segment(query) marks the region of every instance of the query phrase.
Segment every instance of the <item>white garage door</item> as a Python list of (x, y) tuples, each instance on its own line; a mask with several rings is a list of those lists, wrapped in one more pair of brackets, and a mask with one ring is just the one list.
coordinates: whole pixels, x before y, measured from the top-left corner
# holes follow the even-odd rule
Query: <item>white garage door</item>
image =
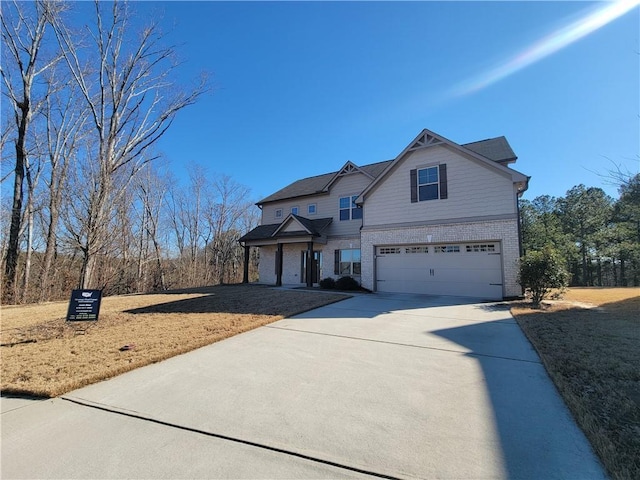
[(425, 294), (466, 296), (487, 299), (503, 299), (500, 242), (479, 242), (475, 243), (431, 245), (381, 246), (376, 248), (376, 279), (377, 291), (386, 292), (421, 293)]

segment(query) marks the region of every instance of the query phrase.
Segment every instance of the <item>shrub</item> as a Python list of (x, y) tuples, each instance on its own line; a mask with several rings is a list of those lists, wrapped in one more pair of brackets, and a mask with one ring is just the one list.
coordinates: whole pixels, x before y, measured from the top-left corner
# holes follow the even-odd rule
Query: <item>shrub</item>
[(543, 299), (546, 298), (553, 289), (562, 289), (568, 285), (569, 276), (558, 253), (551, 248), (547, 247), (540, 251), (533, 251), (529, 252), (520, 259), (519, 276), (519, 283), (531, 297), (534, 306), (538, 307)]
[(360, 287), (359, 283), (356, 280), (349, 276), (343, 276), (338, 279), (335, 283), (335, 288), (342, 290), (358, 290)]
[(328, 277), (323, 279), (319, 282), (320, 288), (325, 289), (334, 289), (336, 285), (335, 281), (332, 277)]

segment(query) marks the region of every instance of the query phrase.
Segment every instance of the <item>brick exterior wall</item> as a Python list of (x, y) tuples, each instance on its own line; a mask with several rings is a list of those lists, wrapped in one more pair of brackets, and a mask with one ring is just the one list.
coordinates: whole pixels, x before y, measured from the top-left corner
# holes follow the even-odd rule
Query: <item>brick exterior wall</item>
[[(518, 262), (519, 258), (518, 227), (517, 219), (515, 219), (442, 225), (435, 225), (419, 227), (404, 227), (394, 228), (388, 227), (378, 230), (366, 230), (361, 232), (362, 273), (362, 286), (369, 289), (373, 290), (375, 277), (374, 266), (375, 247), (389, 245), (439, 243), (455, 243), (471, 241), (501, 241), (504, 296), (509, 297), (522, 295), (522, 289), (517, 282)], [(427, 235), (431, 235), (431, 242), (428, 241)]]
[[(338, 278), (341, 276), (334, 274), (334, 250), (339, 249), (360, 248), (360, 239), (356, 237), (354, 238), (342, 238), (329, 240), (326, 244), (314, 244), (314, 251), (322, 251), (321, 279), (329, 277)], [(305, 283), (305, 279), (300, 279), (301, 259), (301, 252), (307, 248), (307, 243), (283, 244), (283, 273), (282, 280), (283, 284), (292, 284)], [(258, 269), (259, 270), (259, 283), (276, 284), (275, 262), (277, 246), (273, 245), (260, 247), (260, 256)], [(353, 277), (360, 282), (360, 276)]]
[[(361, 248), (362, 262), (362, 275), (353, 277), (366, 288), (375, 290), (375, 265), (374, 258), (376, 246), (411, 244), (425, 244), (456, 243), (474, 241), (501, 241), (503, 282), (505, 297), (521, 296), (522, 290), (517, 281), (518, 261), (519, 257), (518, 226), (516, 219), (491, 221), (416, 227), (401, 227), (395, 228), (387, 227), (383, 230), (363, 230), (360, 238), (339, 238), (329, 239), (327, 244), (314, 244), (314, 250), (322, 251), (322, 265), (321, 278), (340, 278), (334, 272), (334, 253), (335, 249)], [(306, 249), (306, 244), (284, 244), (284, 248), (282, 284), (297, 284), (304, 283), (304, 279), (300, 278), (300, 252)], [(276, 246), (265, 246), (260, 248), (259, 279), (260, 283), (276, 284), (275, 264)], [(431, 243), (427, 240), (431, 234)]]
[[(341, 276), (334, 274), (335, 250), (350, 249), (355, 249), (360, 248), (360, 237), (354, 237), (352, 238), (329, 239), (326, 245), (321, 245), (321, 249), (323, 253), (322, 278), (331, 277), (337, 279)], [(360, 275), (352, 275), (352, 277), (360, 283), (361, 279)]]
[(259, 263), (258, 267), (259, 279), (258, 279), (260, 283), (273, 284), (275, 285), (276, 279), (275, 267), (276, 245), (270, 246), (262, 246), (259, 250)]
[[(283, 244), (283, 265), (282, 284), (295, 284), (304, 283), (305, 280), (300, 278), (301, 262), (301, 251), (306, 250), (306, 243), (296, 243), (292, 244)], [(260, 247), (259, 274), (259, 282), (269, 284), (275, 285), (277, 280), (275, 268), (275, 262), (277, 247), (274, 245)]]

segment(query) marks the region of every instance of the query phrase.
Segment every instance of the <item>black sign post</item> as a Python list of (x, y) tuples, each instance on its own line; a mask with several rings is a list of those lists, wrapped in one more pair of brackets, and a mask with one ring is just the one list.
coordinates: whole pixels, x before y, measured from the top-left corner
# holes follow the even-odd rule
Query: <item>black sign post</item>
[(99, 313), (101, 300), (102, 290), (95, 290), (77, 289), (72, 291), (66, 321), (97, 321)]

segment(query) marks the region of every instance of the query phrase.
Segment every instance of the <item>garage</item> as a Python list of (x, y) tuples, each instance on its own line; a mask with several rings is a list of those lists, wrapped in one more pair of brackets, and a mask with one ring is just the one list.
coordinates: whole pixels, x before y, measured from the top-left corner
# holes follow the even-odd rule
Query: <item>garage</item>
[(503, 281), (500, 242), (474, 242), (431, 245), (376, 246), (376, 284), (378, 292), (418, 293), (423, 294), (464, 296), (495, 300), (503, 299)]

